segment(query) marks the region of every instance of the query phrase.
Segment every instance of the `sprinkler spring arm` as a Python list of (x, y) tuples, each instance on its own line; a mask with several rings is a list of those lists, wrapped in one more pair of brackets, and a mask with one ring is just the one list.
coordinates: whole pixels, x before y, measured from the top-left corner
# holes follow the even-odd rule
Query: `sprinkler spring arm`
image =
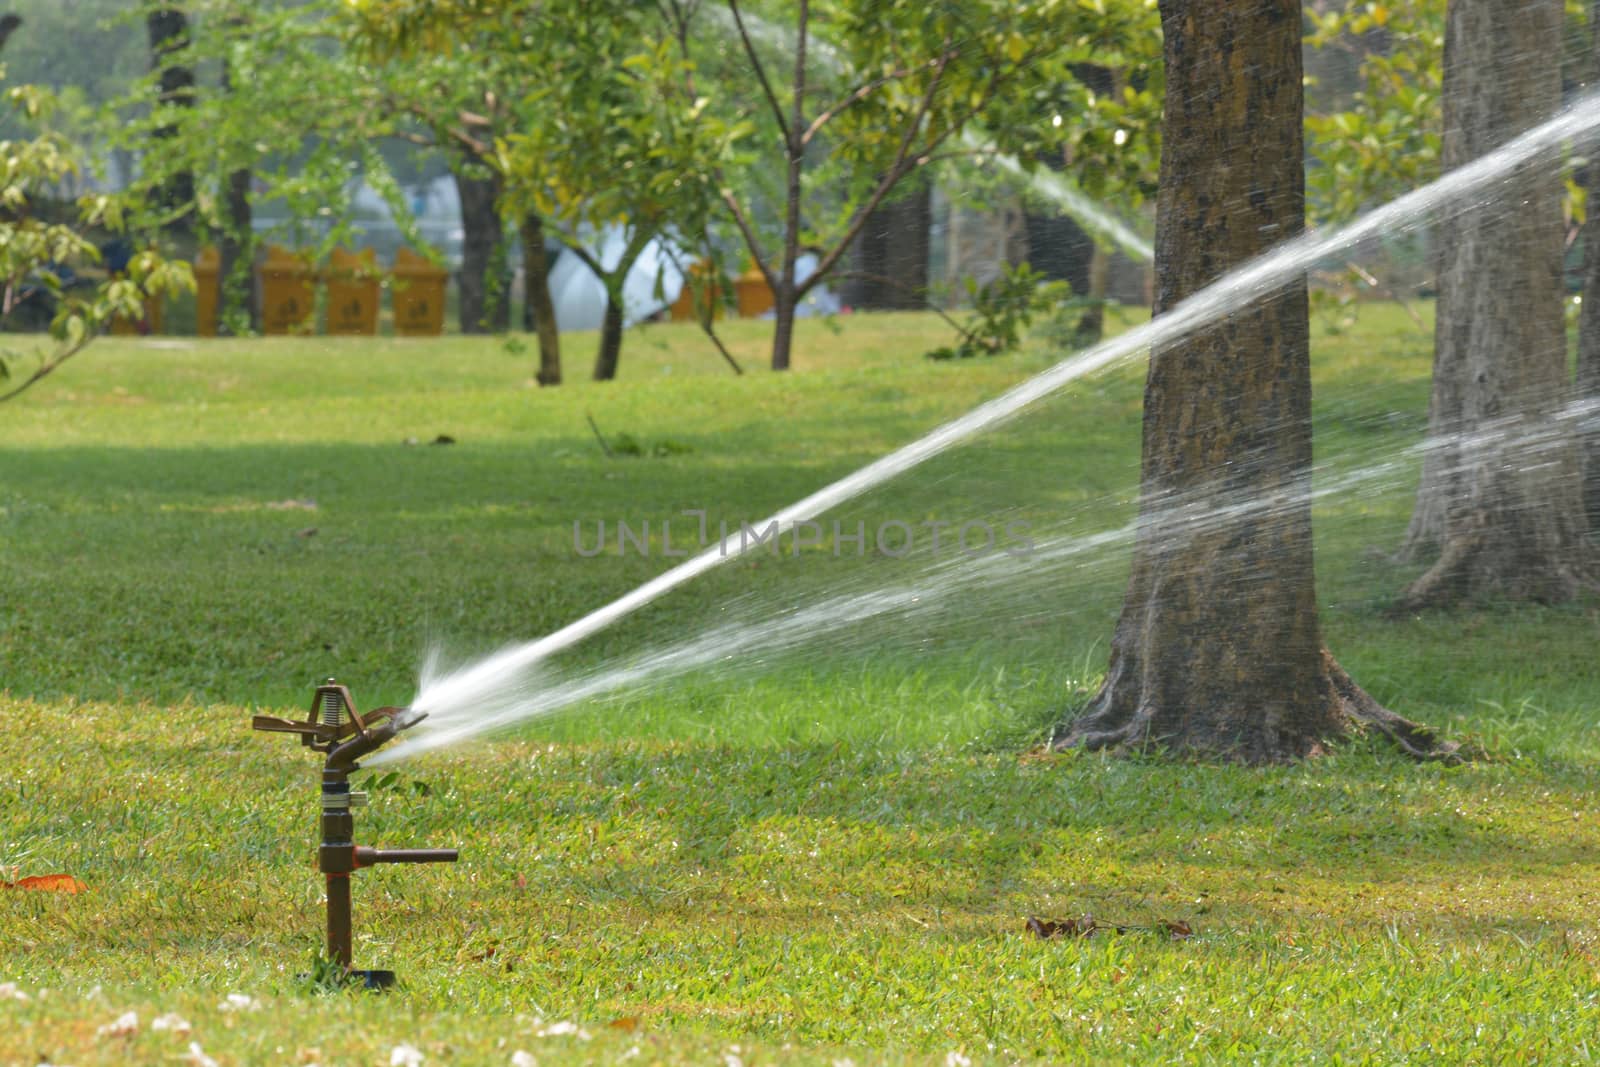
[(383, 863), (456, 862), (459, 853), (453, 849), (406, 849), (382, 850), (354, 844), (353, 808), (366, 805), (367, 794), (349, 790), (349, 775), (360, 767), (358, 761), (421, 720), (425, 715), (405, 708), (380, 708), (361, 716), (346, 689), (330, 680), (317, 688), (308, 719), (303, 722), (259, 715), (253, 721), (254, 729), (300, 734), (303, 744), (327, 754), (322, 777), (321, 844), (319, 850), (319, 868), (326, 877), (328, 954), (349, 975), (362, 977), (370, 988), (385, 988), (394, 981), (391, 971), (351, 971), (353, 944), (350, 875), (361, 868)]

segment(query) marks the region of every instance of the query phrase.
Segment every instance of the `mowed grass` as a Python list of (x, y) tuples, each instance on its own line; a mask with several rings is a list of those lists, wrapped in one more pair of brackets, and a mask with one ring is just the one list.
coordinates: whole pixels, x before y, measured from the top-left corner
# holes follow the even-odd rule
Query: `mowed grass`
[[(407, 701), (426, 645), (481, 651), (548, 632), (665, 568), (658, 524), (689, 509), (751, 522), (981, 401), (1057, 357), (1042, 341), (1006, 359), (938, 365), (919, 358), (944, 335), (929, 316), (861, 316), (803, 324), (795, 374), (762, 372), (763, 325), (731, 324), (730, 339), (752, 373), (736, 379), (692, 330), (656, 326), (630, 335), (619, 383), (583, 383), (587, 342), (569, 338), (569, 386), (532, 388), (529, 361), (492, 340), (103, 343), (0, 416), (0, 867), (24, 875), (68, 870), (91, 887), (77, 897), (0, 890), (0, 978), (30, 999), (0, 995), (0, 1064), (172, 1062), (194, 1042), (221, 1063), (387, 1063), (400, 1043), (435, 1063), (508, 1063), (519, 1049), (545, 1062), (961, 1062), (1481, 1062), (1590, 1061), (1600, 1011), (1597, 606), (1390, 620), (1381, 611), (1415, 568), (1388, 561), (1410, 504), (1408, 467), (1318, 504), (1319, 585), (1329, 643), (1355, 676), (1391, 707), (1487, 744), (1496, 758), (1468, 768), (1417, 767), (1366, 743), (1301, 766), (1262, 770), (1032, 753), (1033, 745), (1097, 683), (1121, 586), (1119, 549), (963, 600), (939, 616), (816, 635), (816, 654), (759, 657), (412, 762), (357, 820), (363, 844), (460, 847), (459, 866), (365, 870), (356, 877), (357, 966), (396, 968), (404, 989), (387, 997), (319, 995), (302, 980), (321, 944), (320, 881), (314, 870), (317, 762), (290, 739), (248, 732), (250, 711), (296, 712), (325, 674), (346, 680), (364, 705)], [(1138, 367), (1074, 385), (1040, 410), (841, 510), (845, 524), (1023, 518), (1051, 531), (1094, 532), (1127, 522), (1137, 468)], [(1364, 469), (1418, 440), (1424, 424), (1430, 340), (1393, 309), (1370, 307), (1351, 332), (1317, 338), (1318, 454), (1330, 474)], [(811, 599), (917, 579), (915, 562), (831, 545), (716, 571), (576, 651), (573, 669), (600, 666)], [(1145, 930), (1048, 943), (1024, 934), (1025, 917), (1089, 914), (1128, 925), (1187, 920), (1196, 936), (1178, 942)], [(651, 519), (657, 552), (578, 556), (571, 524)], [(587, 419), (614, 444), (627, 433), (649, 455), (606, 457)], [(141, 1027), (124, 1038), (96, 1031), (130, 1009)], [(150, 1028), (167, 1011), (189, 1020), (191, 1034)], [(230, 992), (254, 997), (255, 1008), (224, 1010)]]

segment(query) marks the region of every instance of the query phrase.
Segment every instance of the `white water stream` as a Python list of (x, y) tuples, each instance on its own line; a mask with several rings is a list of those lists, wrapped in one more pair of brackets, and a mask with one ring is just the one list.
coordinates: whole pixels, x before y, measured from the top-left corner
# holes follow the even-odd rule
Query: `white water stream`
[[(755, 526), (760, 530), (775, 528), (780, 536), (1007, 419), (1073, 381), (1129, 359), (1149, 348), (1170, 345), (1279, 289), (1321, 261), (1375, 236), (1411, 229), (1451, 212), (1496, 199), (1495, 187), (1509, 179), (1516, 168), (1600, 127), (1600, 93), (1591, 93), (1548, 122), (1521, 135), (1499, 149), (1334, 231), (1304, 233), (1229, 273), (1150, 322), (1064, 360), (919, 439), (784, 508)], [(525, 719), (660, 671), (661, 663), (649, 660), (611, 675), (544, 693), (529, 690), (530, 674), (541, 662), (585, 639), (705, 572), (762, 545), (737, 532), (603, 607), (541, 638), (503, 650), (473, 664), (447, 672), (426, 671), (412, 707), (431, 716), (419, 729), (417, 743), (401, 746), (384, 755), (391, 760)], [(882, 598), (894, 599), (905, 591), (893, 590), (855, 598), (866, 615), (880, 612)], [(703, 639), (664, 654), (693, 660)], [(803, 635), (803, 621), (789, 616), (785, 625)], [(725, 654), (731, 636), (717, 635)]]

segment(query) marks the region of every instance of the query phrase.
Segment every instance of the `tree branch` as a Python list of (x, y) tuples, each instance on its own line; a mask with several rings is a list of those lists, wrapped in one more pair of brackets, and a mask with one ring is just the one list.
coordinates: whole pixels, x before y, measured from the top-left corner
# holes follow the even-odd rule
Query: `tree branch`
[[(790, 128), (784, 116), (782, 107), (769, 80), (746, 27), (737, 0), (728, 0), (728, 5), (747, 56), (772, 110), (786, 145), (792, 148)], [(803, 39), (798, 51), (803, 60)]]
[[(946, 43), (947, 49), (936, 62), (936, 69), (915, 113), (908, 123), (892, 164), (861, 210), (855, 215), (843, 236), (831, 251), (821, 256), (814, 272), (796, 288), (796, 297), (803, 297), (834, 267), (865, 225), (866, 221), (909, 169), (907, 159), (912, 144), (926, 116), (931, 109), (944, 73), (953, 54)], [(926, 146), (929, 153), (950, 135), (951, 130), (945, 130)], [(985, 93), (985, 99), (992, 94), (993, 81), (989, 93)]]
[(50, 374), (79, 352), (98, 336), (98, 334), (86, 331), (83, 337), (74, 345), (64, 350), (43, 364), (30, 376), (14, 389), (0, 395), (0, 404), (17, 396)]
[(574, 237), (564, 234), (558, 235), (563, 245), (591, 270), (606, 289), (609, 298), (616, 297), (620, 305), (622, 283), (635, 262), (654, 235), (639, 226), (625, 246), (617, 266), (610, 271)]
[(756, 267), (771, 288), (776, 289), (776, 281), (768, 266), (766, 257), (750, 222), (735, 196), (724, 180), (720, 168), (716, 174), (724, 202), (728, 207), (752, 257)]
[(864, 83), (833, 104), (823, 109), (813, 120), (802, 134), (800, 139), (802, 146), (808, 145), (827, 123), (856, 103), (871, 95), (871, 93), (895, 80), (908, 76), (914, 72), (912, 68), (903, 68)]
[(741, 377), (744, 373), (743, 369), (715, 332), (713, 323), (714, 315), (714, 303), (717, 286), (713, 283), (707, 297), (705, 315), (700, 314), (699, 302), (695, 298), (691, 271), (684, 266), (676, 250), (664, 245), (667, 256), (682, 274), (684, 287), (689, 290), (691, 306), (696, 322), (734, 372)]
[(591, 254), (574, 238), (570, 239), (562, 235), (562, 244), (593, 272), (597, 278), (604, 284), (606, 275), (604, 269), (595, 257)]
[(858, 279), (876, 282), (912, 295), (928, 310), (933, 312), (965, 339), (972, 339), (973, 335), (971, 331), (953, 318), (929, 299), (929, 293), (925, 287), (920, 288), (888, 276), (866, 271), (843, 271), (834, 276), (840, 279)]

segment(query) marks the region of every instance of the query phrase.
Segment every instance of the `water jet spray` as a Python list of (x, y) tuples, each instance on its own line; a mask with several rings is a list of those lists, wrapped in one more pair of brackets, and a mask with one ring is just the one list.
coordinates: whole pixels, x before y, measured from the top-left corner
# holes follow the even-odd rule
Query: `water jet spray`
[(303, 746), (326, 755), (321, 784), (321, 839), (318, 865), (326, 879), (328, 959), (339, 968), (342, 980), (374, 990), (388, 989), (396, 980), (392, 970), (352, 970), (352, 901), (350, 876), (356, 871), (376, 864), (454, 862), (459, 858), (456, 849), (378, 849), (354, 844), (354, 808), (366, 806), (367, 794), (349, 789), (349, 775), (360, 768), (359, 761), (425, 718), (427, 713), (408, 708), (384, 707), (360, 714), (347, 688), (331, 679), (317, 686), (305, 721), (258, 715), (252, 721), (253, 730), (297, 734)]

